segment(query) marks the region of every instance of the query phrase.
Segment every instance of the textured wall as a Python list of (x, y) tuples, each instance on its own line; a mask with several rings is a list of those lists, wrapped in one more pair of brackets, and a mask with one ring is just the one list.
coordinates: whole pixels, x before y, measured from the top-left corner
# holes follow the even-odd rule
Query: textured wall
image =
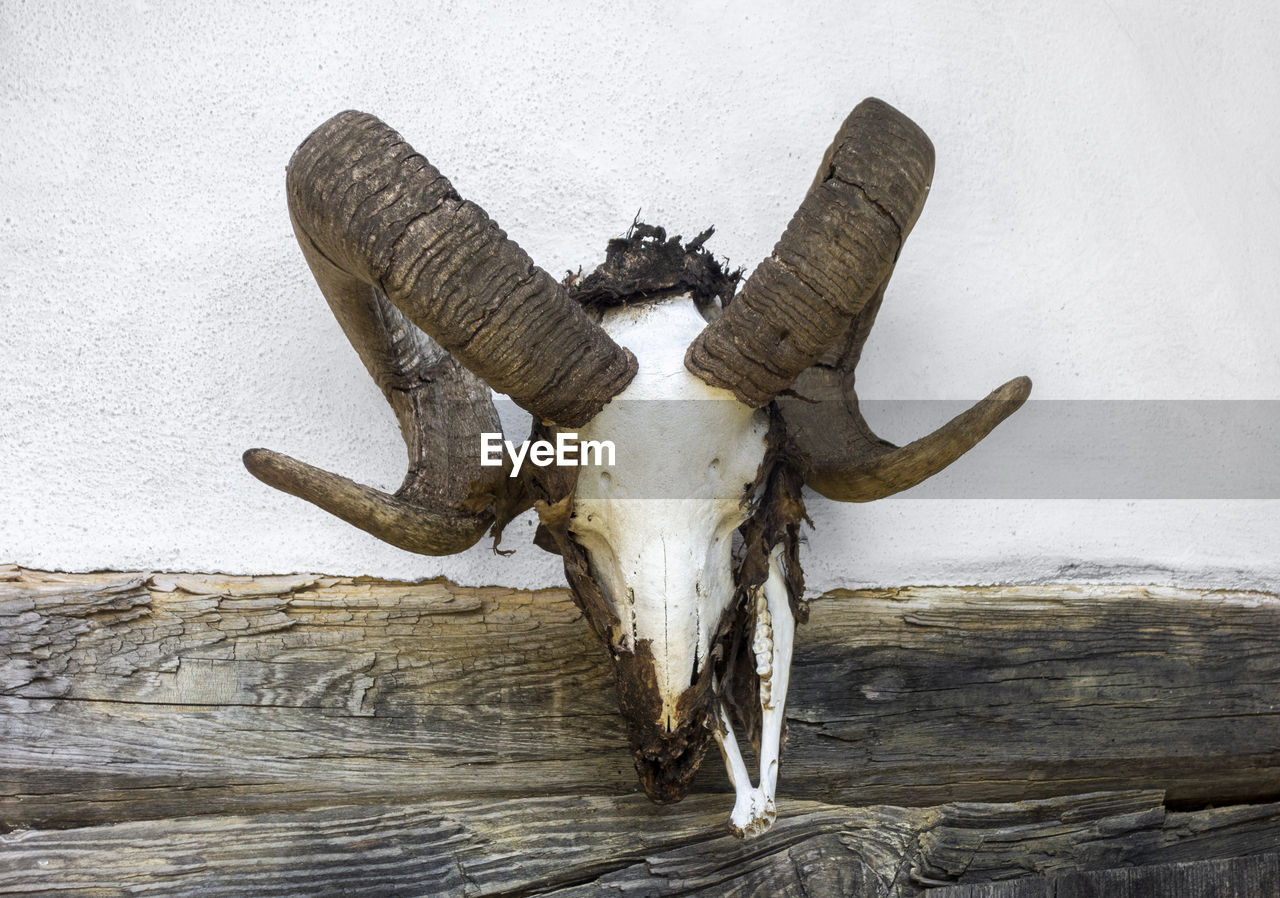
[[(839, 121), (862, 96), (879, 95), (909, 114), (933, 137), (939, 161), (931, 198), (905, 252), (860, 372), (861, 393), (887, 398), (975, 398), (1014, 374), (1030, 373), (1039, 399), (1279, 399), (1280, 245), (1278, 8), (1273, 2), (953, 3), (700, 4), (655, 15), (649, 3), (440, 5), (405, 2), (312, 4), (306, 9), (136, 3), (5, 3), (0, 18), (0, 560), (53, 568), (170, 568), (253, 572), (311, 570), (533, 585), (561, 582), (556, 561), (528, 544), (529, 520), (511, 529), (514, 558), (496, 558), (483, 547), (449, 560), (408, 556), (256, 482), (239, 465), (243, 448), (263, 444), (366, 481), (395, 486), (404, 456), (391, 415), (327, 311), (294, 244), (283, 206), (283, 167), (294, 147), (320, 121), (344, 107), (370, 110), (396, 127), (552, 272), (594, 264), (636, 213), (686, 235), (715, 223), (714, 251), (750, 269), (782, 231)], [(1280, 502), (1178, 497), (1159, 499), (898, 499), (844, 508), (814, 497), (808, 567), (811, 585), (980, 582), (1069, 576), (1280, 585)], [(890, 438), (911, 438), (890, 420), (877, 422)]]

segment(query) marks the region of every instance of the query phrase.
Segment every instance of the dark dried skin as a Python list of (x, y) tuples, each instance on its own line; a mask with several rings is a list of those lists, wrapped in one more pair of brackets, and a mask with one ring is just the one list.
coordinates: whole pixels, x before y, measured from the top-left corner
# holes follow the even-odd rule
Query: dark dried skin
[(648, 640), (640, 640), (633, 652), (614, 652), (613, 657), (621, 713), (626, 721), (629, 740), (638, 777), (647, 796), (656, 803), (674, 803), (685, 797), (710, 747), (713, 732), (707, 725), (708, 713), (715, 698), (711, 690), (711, 665), (704, 666), (697, 681), (679, 697), (676, 712), (678, 723), (675, 731), (668, 731), (659, 723), (663, 706), (657, 683), (656, 663)]
[(797, 624), (808, 622), (808, 605), (803, 601), (804, 581), (799, 559), (800, 524), (808, 521), (802, 493), (804, 458), (794, 440), (790, 437), (776, 405), (770, 405), (766, 452), (751, 493), (754, 498), (750, 515), (739, 531), (743, 539), (734, 556), (735, 597), (731, 607), (732, 625), (722, 632), (717, 667), (720, 694), (738, 731), (746, 734), (758, 757), (761, 750), (762, 711), (760, 701), (760, 682), (752, 643), (756, 625), (754, 596), (768, 578), (773, 547), (782, 545), (782, 565), (789, 603)]
[(700, 307), (725, 305), (734, 295), (741, 271), (728, 272), (703, 246), (715, 231), (711, 227), (683, 246), (679, 236), (667, 238), (665, 229), (636, 221), (625, 237), (609, 240), (604, 262), (585, 278), (573, 279), (569, 287), (570, 296), (584, 306), (602, 308), (688, 293)]
[(789, 387), (797, 376), (822, 356), (887, 281), (903, 243), (919, 215), (932, 180), (934, 150), (926, 135), (908, 118), (880, 100), (868, 99), (859, 104), (845, 121), (820, 166), (817, 178), (770, 256), (762, 262), (721, 317), (706, 328), (688, 349), (685, 366), (707, 383), (732, 391), (741, 401), (758, 408)]
[(347, 110), (324, 123), (301, 144), (289, 164), (286, 181), (290, 211), (300, 240), (331, 264), (315, 274), (324, 292), (355, 290), (350, 282), (378, 286), (400, 311), (486, 383), (538, 417), (566, 426), (582, 425), (628, 384), (636, 370), (636, 360), (595, 325), (552, 277), (536, 265), (476, 204), (462, 200), (447, 180), (393, 130), (371, 115)]

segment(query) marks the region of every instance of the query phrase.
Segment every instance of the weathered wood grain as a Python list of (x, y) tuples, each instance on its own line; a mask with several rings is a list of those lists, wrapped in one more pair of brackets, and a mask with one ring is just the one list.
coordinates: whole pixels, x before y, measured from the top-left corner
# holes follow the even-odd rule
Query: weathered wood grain
[[(563, 590), (531, 592), (298, 576), (257, 578), (154, 574), (54, 575), (0, 568), (0, 893), (223, 895), (837, 895), (1025, 898), (1036, 896), (1270, 895), (1280, 893), (1280, 804), (1260, 803), (1280, 794), (1280, 601), (1270, 595), (1108, 587), (921, 589), (830, 594), (816, 601), (798, 644), (779, 824), (759, 841), (739, 843), (723, 829), (730, 802), (719, 765), (707, 764), (699, 793), (677, 806), (657, 807), (638, 795), (605, 659)], [(1173, 808), (1242, 801), (1254, 804), (1179, 812)]]
[[(57, 827), (182, 814), (251, 812), (339, 803), (553, 795), (628, 795), (637, 789), (605, 657), (563, 590), (537, 592), (310, 577), (241, 578), (158, 574), (55, 575), (9, 569), (0, 585), (0, 818), (8, 826)], [(811, 623), (800, 630), (789, 710), (791, 733), (780, 782), (781, 803), (806, 799), (841, 805), (876, 803), (923, 806), (954, 800), (1005, 801), (1099, 790), (1161, 788), (1178, 807), (1280, 797), (1280, 599), (1255, 593), (1206, 593), (1138, 587), (1002, 587), (831, 593), (813, 602)], [(728, 791), (720, 765), (708, 762), (699, 781), (703, 792)]]
[[(715, 796), (694, 796), (673, 816), (638, 796), (495, 799), (403, 805), (343, 806), (249, 816), (212, 815), (11, 834), (0, 843), (0, 894), (58, 889), (59, 895), (545, 895), (570, 896), (626, 895), (857, 896), (913, 898), (927, 893), (953, 897), (1233, 895), (1264, 898), (1275, 893), (1280, 842), (1280, 804), (1170, 815), (1155, 791), (1087, 795), (1013, 804), (952, 804), (926, 809), (879, 807), (857, 809), (794, 801), (772, 831), (756, 841), (742, 842), (724, 832), (723, 809)], [(1152, 891), (1155, 885), (1211, 882), (1219, 891)]]
[(1092, 871), (1070, 871), (995, 883), (985, 883), (931, 890), (929, 898), (1272, 898), (1280, 894), (1280, 852), (1255, 856)]
[(949, 800), (1005, 800), (1117, 788), (1163, 788), (1174, 802), (1219, 804), (1280, 794), (1280, 599), (1257, 593), (1196, 592), (1148, 587), (1050, 587), (976, 589), (910, 589), (871, 593), (833, 592), (814, 604), (814, 628), (798, 646), (789, 715), (794, 763), (788, 760), (787, 786), (810, 796), (823, 787), (849, 798), (922, 805)]

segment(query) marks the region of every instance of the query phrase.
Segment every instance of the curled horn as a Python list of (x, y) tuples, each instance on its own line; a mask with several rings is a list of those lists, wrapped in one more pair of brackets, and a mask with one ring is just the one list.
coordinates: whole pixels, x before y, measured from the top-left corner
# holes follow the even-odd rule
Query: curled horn
[(925, 134), (910, 120), (880, 100), (869, 99), (859, 104), (845, 121), (828, 150), (814, 182), (769, 258), (759, 265), (720, 318), (708, 325), (687, 349), (686, 366), (707, 383), (732, 391), (740, 400), (756, 408), (767, 403), (817, 360), (840, 338), (889, 277), (901, 246), (919, 215), (930, 184), (934, 162), (933, 147)]
[(499, 515), (504, 523), (518, 511), (518, 485), (513, 490), (506, 467), (482, 467), (479, 463), (479, 434), (502, 430), (488, 387), (400, 314), (379, 289), (344, 276), (304, 243), (304, 252), (339, 323), (396, 414), (409, 456), (409, 473), (394, 496), (263, 448), (246, 451), (243, 463), (254, 476), (273, 487), (306, 500), (382, 540), (414, 553), (433, 555), (455, 554), (475, 544)]
[(394, 496), (264, 449), (248, 450), (243, 459), (250, 472), (268, 484), (305, 499), (386, 541), (413, 552), (442, 556), (467, 549), (494, 523), (503, 524), (524, 506), (520, 486), (511, 484), (506, 468), (479, 466), (480, 433), (501, 431), (488, 387), (502, 391), (538, 418), (571, 427), (586, 422), (630, 381), (636, 370), (635, 358), (590, 321), (553, 278), (540, 268), (475, 205), (461, 199), (446, 179), (395, 132), (372, 116), (348, 110), (325, 122), (300, 145), (288, 167), (286, 183), (291, 221), (306, 260), (337, 319), (397, 415), (409, 455), (409, 472)]
[(869, 98), (858, 105), (841, 126), (807, 194), (769, 258), (762, 262), (721, 316), (703, 330), (686, 352), (686, 368), (709, 384), (731, 390), (738, 399), (757, 408), (776, 398), (791, 431), (810, 462), (805, 482), (826, 497), (842, 501), (869, 501), (906, 489), (937, 473), (973, 446), (1024, 402), (1032, 386), (1026, 377), (1015, 378), (935, 432), (900, 449), (874, 435), (861, 415), (853, 388), (853, 372), (901, 249), (923, 208), (934, 169), (933, 145), (917, 124), (883, 101)]
[(447, 180), (393, 130), (371, 115), (348, 111), (321, 125), (295, 152), (287, 171), (289, 209), (300, 240), (349, 277), (379, 287), (402, 313), (487, 384), (538, 417), (565, 426), (581, 426), (629, 383), (637, 368), (632, 353), (618, 346), (570, 299), (562, 286), (528, 257), (476, 204), (462, 200)]

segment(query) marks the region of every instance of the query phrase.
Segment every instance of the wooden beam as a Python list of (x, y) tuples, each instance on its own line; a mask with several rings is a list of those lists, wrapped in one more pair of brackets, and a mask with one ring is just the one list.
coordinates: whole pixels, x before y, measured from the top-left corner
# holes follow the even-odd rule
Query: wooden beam
[(637, 792), (606, 661), (564, 590), (529, 592), (302, 576), (254, 578), (155, 574), (60, 575), (0, 568), (0, 893), (331, 894), (850, 894), (892, 898), (1029, 898), (1043, 896), (1265, 895), (1280, 892), (1280, 804), (1275, 719), (1280, 691), (1280, 600), (1268, 595), (1125, 587), (1023, 587), (836, 592), (816, 600), (797, 649), (778, 825), (758, 841), (739, 843), (723, 831), (731, 797), (718, 765), (707, 764), (698, 793), (677, 806), (655, 807)]
[[(564, 590), (463, 589), (441, 581), (413, 584), (306, 576), (253, 578), (156, 574), (59, 575), (0, 568), (0, 820), (10, 826), (60, 827), (198, 813), (242, 813), (358, 802), (633, 794), (637, 788), (606, 658)], [(837, 806), (873, 803), (925, 806), (951, 801), (1009, 801), (1102, 790), (1160, 789), (1177, 808), (1280, 797), (1280, 600), (1271, 595), (1131, 587), (1035, 586), (970, 589), (933, 588), (831, 593), (812, 602), (812, 622), (800, 630), (789, 706), (790, 734), (780, 782), (780, 805), (807, 799)], [(729, 791), (719, 764), (707, 763), (698, 786), (704, 794)], [(661, 811), (679, 818), (684, 805)]]
[(1074, 896), (1207, 898), (1231, 894), (1261, 898), (1280, 890), (1280, 804), (1168, 814), (1157, 791), (1085, 795), (1011, 804), (950, 804), (928, 809), (843, 807), (792, 800), (770, 834), (742, 843), (724, 831), (724, 808), (719, 796), (694, 796), (673, 813), (637, 796), (554, 797), (339, 806), (255, 815), (209, 815), (12, 834), (0, 842), (0, 894), (55, 891), (60, 895), (151, 894), (204, 896), (339, 895), (674, 895), (867, 896), (871, 898), (1040, 898)]

